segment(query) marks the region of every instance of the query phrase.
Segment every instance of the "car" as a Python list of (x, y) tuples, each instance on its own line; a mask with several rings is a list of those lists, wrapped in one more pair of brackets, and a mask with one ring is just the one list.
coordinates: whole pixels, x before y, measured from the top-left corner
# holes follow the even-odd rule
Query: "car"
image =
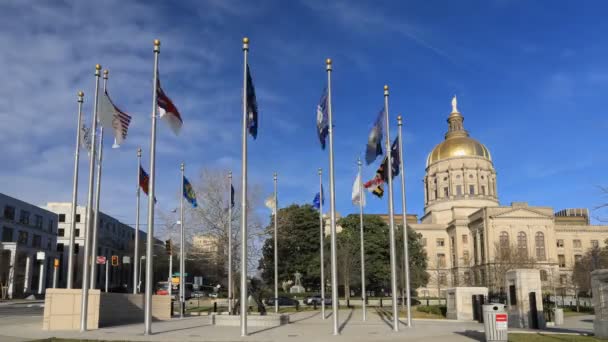
[[(315, 294), (304, 299), (304, 303), (307, 305), (321, 305), (322, 301), (321, 296), (320, 294)], [(324, 301), (325, 301), (325, 305), (331, 305), (332, 301), (331, 302), (331, 298), (326, 297)]]
[(212, 298), (218, 298), (218, 293), (216, 293), (212, 292), (214, 293), (209, 293), (208, 296)]
[[(298, 300), (286, 297), (278, 297), (278, 305), (281, 306), (294, 306), (299, 307), (299, 303), (300, 304)], [(266, 299), (265, 304), (269, 306), (274, 306), (275, 304), (275, 298), (270, 298)]]

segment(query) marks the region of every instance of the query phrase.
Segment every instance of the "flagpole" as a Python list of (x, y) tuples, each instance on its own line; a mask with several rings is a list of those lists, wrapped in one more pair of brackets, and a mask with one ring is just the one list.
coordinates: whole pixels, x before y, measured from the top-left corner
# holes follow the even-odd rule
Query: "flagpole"
[(322, 169), (320, 168), (318, 169), (319, 179), (319, 212), (320, 234), (320, 271), (321, 293), (321, 307), (322, 319), (325, 320), (326, 319), (325, 312), (325, 283), (324, 260), (324, 235), (323, 212), (323, 200), (322, 177)]
[(146, 259), (145, 298), (145, 335), (151, 335), (152, 315), (152, 290), (153, 272), (152, 265), (154, 238), (153, 239), (154, 225), (155, 187), (155, 160), (156, 138), (157, 95), (158, 65), (158, 61), (160, 50), (160, 40), (156, 39), (154, 42), (154, 59), (153, 82), (153, 103), (151, 123), (150, 162), (149, 188), (148, 199), (148, 217), (147, 221), (148, 227), (146, 237), (147, 242), (146, 251)]
[(247, 336), (247, 59), (249, 47), (249, 40), (246, 36), (243, 40), (244, 71), (243, 78), (243, 115), (242, 138), (242, 193), (241, 199), (242, 203), (241, 208), (241, 273), (240, 296), (240, 314), (241, 336)]
[(400, 159), (401, 177), (402, 204), (403, 228), (404, 267), (406, 286), (406, 295), (403, 300), (407, 300), (407, 326), (410, 327), (412, 326), (411, 312), (410, 287), (409, 256), (408, 237), (407, 224), (406, 203), (405, 180), (404, 158), (403, 151), (402, 124), (402, 117), (400, 114), (397, 118), (398, 122), (399, 152)]
[(388, 86), (384, 85), (384, 92), (385, 117), (386, 129), (386, 140), (388, 185), (389, 219), (390, 249), (391, 286), (393, 322), (393, 330), (398, 333), (399, 329), (399, 322), (397, 300), (396, 257), (395, 241), (394, 218), (393, 190), (392, 181), (392, 168), (390, 139), (389, 112), (388, 102), (389, 90)]
[(89, 242), (93, 213), (93, 199), (94, 191), (93, 187), (95, 170), (95, 153), (96, 151), (95, 142), (97, 123), (97, 117), (98, 95), (101, 65), (97, 64), (95, 68), (95, 77), (96, 81), (95, 90), (92, 122), (91, 127), (91, 150), (89, 162), (88, 196), (86, 210), (87, 208), (86, 222), (84, 236), (84, 247), (83, 270), (81, 302), (80, 325), (80, 332), (87, 331), (88, 295), (89, 266), (90, 260)]
[[(103, 126), (100, 126), (99, 144), (98, 148), (99, 150), (98, 155), (96, 180), (95, 199), (95, 206), (92, 239), (92, 258), (93, 262), (91, 265), (91, 273), (90, 288), (95, 290), (96, 286), (97, 262), (96, 264), (97, 248), (97, 242), (99, 218), (100, 197), (103, 153)], [(109, 71), (107, 69), (103, 71), (103, 90), (106, 91)]]
[(328, 123), (329, 143), (329, 155), (330, 163), (329, 167), (330, 177), (330, 215), (331, 221), (330, 225), (331, 229), (331, 266), (332, 298), (333, 324), (333, 335), (339, 335), (338, 320), (338, 312), (339, 308), (338, 295), (337, 262), (336, 226), (335, 217), (335, 193), (334, 170), (333, 137), (333, 123), (332, 116), (331, 93), (331, 80), (332, 62), (329, 58), (326, 60), (327, 82)]
[(142, 151), (140, 147), (138, 147), (137, 152), (137, 161), (138, 165), (137, 170), (137, 179), (136, 202), (136, 207), (135, 230), (134, 244), (133, 277), (133, 294), (137, 294), (139, 285), (138, 283), (139, 265), (139, 231), (140, 209), (140, 180), (141, 158)]
[(233, 304), (232, 266), (232, 190), (232, 171), (229, 171), (228, 175), (229, 183), (228, 194), (229, 192), (228, 215), (228, 289), (229, 315), (233, 314), (232, 313)]
[(78, 186), (79, 162), (79, 157), (82, 121), (82, 107), (84, 95), (83, 91), (79, 91), (77, 100), (78, 104), (77, 132), (76, 137), (76, 148), (74, 161), (73, 187), (71, 209), (71, 215), (68, 256), (67, 279), (66, 289), (71, 289), (73, 282), (73, 272), (74, 254), (75, 234), (74, 236), (76, 221)]
[[(183, 204), (184, 194), (182, 193), (180, 195), (180, 287), (179, 291), (180, 301), (180, 318), (183, 318), (184, 314), (185, 306), (185, 283), (184, 279), (185, 265), (185, 248), (184, 225), (184, 208)], [(180, 192), (184, 192), (183, 191), (184, 187), (184, 163), (182, 162), (180, 166), (181, 174), (181, 183)]]
[(361, 178), (361, 171), (362, 163), (359, 157), (357, 163), (358, 164), (359, 194), (359, 200), (360, 222), (360, 243), (361, 265), (361, 281), (362, 303), (362, 317), (363, 321), (366, 321), (366, 285), (365, 266), (364, 235), (363, 212), (363, 190)]
[(279, 308), (278, 295), (278, 241), (277, 243), (278, 236), (277, 231), (278, 233), (278, 213), (277, 178), (277, 173), (275, 172), (273, 177), (274, 183), (274, 290), (275, 298), (274, 303), (275, 309), (275, 313), (278, 313)]

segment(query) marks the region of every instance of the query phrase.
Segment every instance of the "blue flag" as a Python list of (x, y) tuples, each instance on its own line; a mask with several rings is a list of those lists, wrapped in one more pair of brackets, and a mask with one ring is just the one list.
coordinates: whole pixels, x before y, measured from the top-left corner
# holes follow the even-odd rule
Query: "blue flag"
[(321, 185), (321, 192), (316, 194), (313, 200), (313, 207), (317, 209), (320, 209), (321, 204), (324, 204), (325, 197), (323, 194), (323, 189)]
[(197, 204), (196, 195), (193, 189), (193, 188), (185, 176), (183, 178), (183, 195), (186, 200), (191, 204), (193, 208), (197, 208)]
[(255, 140), (257, 138), (258, 120), (258, 108), (255, 90), (250, 72), (249, 64), (247, 67), (247, 77), (246, 98), (247, 120), (247, 125), (248, 131)]
[(327, 88), (325, 88), (322, 95), (317, 108), (317, 132), (321, 145), (322, 149), (325, 149), (326, 143), (326, 138), (328, 134), (329, 123), (328, 116), (328, 101)]
[(367, 165), (371, 164), (375, 161), (377, 157), (383, 155), (382, 146), (383, 128), (382, 121), (384, 117), (384, 113), (385, 109), (383, 107), (378, 114), (377, 118), (370, 132), (366, 148), (366, 153), (365, 157)]

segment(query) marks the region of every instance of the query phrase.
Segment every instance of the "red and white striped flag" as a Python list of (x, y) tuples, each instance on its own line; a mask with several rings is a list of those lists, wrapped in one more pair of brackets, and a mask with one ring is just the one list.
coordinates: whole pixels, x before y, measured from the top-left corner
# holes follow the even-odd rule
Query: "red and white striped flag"
[(180, 131), (183, 124), (182, 118), (178, 110), (169, 97), (165, 93), (161, 87), (159, 79), (157, 77), (157, 104), (160, 109), (160, 117), (166, 121), (169, 125), (174, 133), (178, 135)]
[(131, 116), (117, 108), (113, 103), (106, 92), (104, 92), (100, 99), (98, 108), (100, 121), (103, 127), (113, 129), (115, 140), (115, 145), (120, 145), (126, 139), (129, 126), (131, 120)]

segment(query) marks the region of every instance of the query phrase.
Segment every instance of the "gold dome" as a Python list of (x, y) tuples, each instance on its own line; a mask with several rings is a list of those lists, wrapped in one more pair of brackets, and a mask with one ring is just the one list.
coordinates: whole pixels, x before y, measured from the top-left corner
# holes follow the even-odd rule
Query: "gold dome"
[(491, 155), (488, 149), (482, 144), (469, 136), (468, 132), (464, 129), (463, 124), (464, 118), (458, 110), (456, 106), (456, 96), (452, 101), (452, 112), (448, 118), (448, 131), (445, 136), (445, 140), (436, 146), (429, 154), (427, 158), (427, 167), (432, 164), (438, 161), (454, 157), (465, 157), (469, 156), (476, 157), (481, 157), (491, 161)]

